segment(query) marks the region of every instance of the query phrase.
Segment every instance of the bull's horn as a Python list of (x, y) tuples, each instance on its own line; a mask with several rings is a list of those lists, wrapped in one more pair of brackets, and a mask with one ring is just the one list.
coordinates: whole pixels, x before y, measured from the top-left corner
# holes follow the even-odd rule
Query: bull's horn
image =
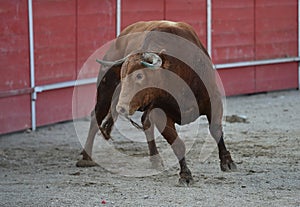
[(118, 66), (124, 63), (124, 62), (127, 58), (127, 56), (123, 58), (115, 61), (109, 61), (96, 59), (96, 63), (97, 62), (103, 66), (107, 66), (110, 67), (114, 66)]
[(162, 60), (160, 56), (154, 53), (144, 53), (143, 56), (143, 61), (141, 61), (141, 64), (145, 66), (145, 67), (152, 68), (157, 68), (161, 67), (162, 63)]

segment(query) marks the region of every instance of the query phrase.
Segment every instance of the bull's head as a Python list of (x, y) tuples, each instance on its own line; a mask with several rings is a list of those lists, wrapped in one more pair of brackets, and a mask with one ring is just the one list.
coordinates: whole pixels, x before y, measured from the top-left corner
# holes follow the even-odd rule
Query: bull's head
[(159, 95), (156, 90), (155, 86), (155, 82), (160, 81), (157, 71), (161, 70), (162, 62), (162, 58), (158, 54), (149, 52), (143, 53), (138, 53), (126, 56), (126, 57), (116, 61), (112, 62), (100, 60), (97, 60), (100, 64), (112, 67), (112, 66), (121, 65), (121, 91), (119, 96), (119, 100), (116, 108), (118, 113), (123, 115), (128, 116), (132, 115), (135, 111), (144, 109), (151, 104), (152, 100), (153, 100)]

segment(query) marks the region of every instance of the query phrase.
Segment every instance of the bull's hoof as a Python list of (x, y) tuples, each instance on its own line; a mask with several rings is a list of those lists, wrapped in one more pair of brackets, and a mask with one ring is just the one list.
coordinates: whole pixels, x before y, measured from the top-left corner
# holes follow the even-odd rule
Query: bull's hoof
[(235, 163), (233, 161), (231, 162), (225, 163), (221, 163), (220, 166), (222, 171), (227, 172), (237, 171), (237, 167)]
[(178, 184), (180, 186), (187, 187), (191, 186), (194, 182), (194, 180), (190, 171), (186, 171), (188, 172), (181, 172), (180, 174), (180, 178)]
[(160, 171), (164, 170), (164, 166), (162, 158), (161, 159), (160, 155), (156, 154), (158, 155), (151, 156), (150, 158), (151, 164), (151, 168), (155, 169), (159, 171)]
[(98, 166), (98, 164), (92, 160), (86, 160), (82, 159), (80, 160), (76, 163), (76, 167), (85, 167), (83, 168), (89, 167), (93, 167)]
[(111, 139), (110, 132), (108, 132), (106, 128), (99, 127), (100, 130), (105, 140), (107, 140)]
[(221, 160), (220, 165), (222, 171), (226, 172), (235, 171), (237, 170), (237, 166), (236, 165), (232, 159), (230, 154), (227, 150), (227, 152), (221, 156), (220, 157)]
[(179, 186), (184, 187), (188, 187), (192, 185), (193, 185), (194, 181), (194, 178), (193, 180), (192, 176), (188, 178), (180, 178), (178, 184)]

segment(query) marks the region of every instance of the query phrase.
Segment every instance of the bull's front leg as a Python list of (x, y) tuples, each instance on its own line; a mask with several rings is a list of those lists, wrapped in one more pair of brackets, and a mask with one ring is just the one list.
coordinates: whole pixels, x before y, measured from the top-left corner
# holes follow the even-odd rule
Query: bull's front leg
[(163, 161), (157, 149), (156, 142), (155, 144), (154, 129), (154, 124), (152, 120), (151, 122), (149, 115), (149, 111), (146, 111), (141, 118), (141, 121), (143, 125), (144, 132), (146, 136), (148, 146), (149, 150), (149, 154), (151, 163), (152, 164), (152, 168), (156, 169), (160, 171), (164, 169), (164, 166)]
[[(180, 175), (179, 184), (181, 185), (188, 186), (192, 185), (194, 181), (192, 175), (192, 174), (186, 163), (185, 155), (186, 151), (185, 145), (184, 143), (179, 137), (176, 130), (174, 121), (171, 118), (167, 117), (166, 124), (165, 124), (158, 126), (159, 131), (160, 131), (163, 136), (171, 146), (175, 155), (176, 155), (180, 165), (180, 170), (179, 177)], [(164, 125), (164, 128), (159, 127)]]
[[(184, 142), (178, 137), (175, 127), (173, 128), (169, 128), (167, 127), (163, 133), (163, 135), (167, 140), (169, 144), (170, 144), (172, 148), (174, 153), (179, 161), (180, 169), (180, 174), (179, 172), (180, 177), (179, 181), (179, 185), (188, 186), (192, 185), (194, 182), (192, 175), (192, 174), (186, 163), (185, 154), (186, 150)], [(169, 142), (170, 137), (168, 137), (169, 132), (170, 133), (176, 135), (176, 139), (172, 138)]]
[[(92, 160), (92, 152), (95, 136), (99, 129), (103, 135), (105, 139), (109, 139), (111, 130), (114, 124), (112, 113), (109, 109), (110, 104), (108, 103), (99, 101), (96, 105), (94, 110), (91, 114), (91, 120), (88, 134), (87, 139), (82, 152), (82, 159), (77, 162), (76, 165), (78, 167), (90, 167), (97, 166), (98, 164)], [(107, 115), (107, 119), (99, 128), (99, 124), (103, 123), (102, 122)]]
[(112, 128), (114, 124), (114, 120), (110, 111), (107, 116), (105, 121), (99, 128), (104, 138), (107, 140), (111, 139), (111, 134), (110, 136), (112, 129)]

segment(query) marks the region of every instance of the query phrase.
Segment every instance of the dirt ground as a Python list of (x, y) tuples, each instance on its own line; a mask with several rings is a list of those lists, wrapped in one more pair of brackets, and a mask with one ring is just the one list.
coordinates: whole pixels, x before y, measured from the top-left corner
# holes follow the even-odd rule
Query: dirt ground
[(216, 148), (212, 138), (208, 135), (207, 124), (205, 118), (201, 118), (191, 125), (185, 126), (179, 129), (181, 137), (185, 140), (188, 149), (187, 161), (195, 180), (194, 186), (188, 187), (182, 187), (178, 185), (178, 177), (179, 167), (167, 143), (161, 137), (157, 138), (158, 149), (161, 153), (165, 163), (165, 170), (161, 172), (150, 169), (147, 155), (148, 151), (143, 133), (133, 128), (124, 121), (118, 121), (112, 134), (114, 141), (106, 142), (97, 134), (93, 157), (99, 166), (91, 168), (76, 168), (75, 163), (80, 158), (81, 144), (86, 136), (89, 123), (88, 119), (84, 119), (73, 122), (67, 122), (40, 128), (35, 132), (23, 132), (0, 136), (0, 206), (177, 206), (285, 206), (300, 206), (300, 91), (285, 91), (257, 95), (233, 97), (227, 98), (226, 115), (241, 115), (243, 119), (224, 123), (225, 141), (238, 167), (238, 171), (229, 173), (221, 172)]

